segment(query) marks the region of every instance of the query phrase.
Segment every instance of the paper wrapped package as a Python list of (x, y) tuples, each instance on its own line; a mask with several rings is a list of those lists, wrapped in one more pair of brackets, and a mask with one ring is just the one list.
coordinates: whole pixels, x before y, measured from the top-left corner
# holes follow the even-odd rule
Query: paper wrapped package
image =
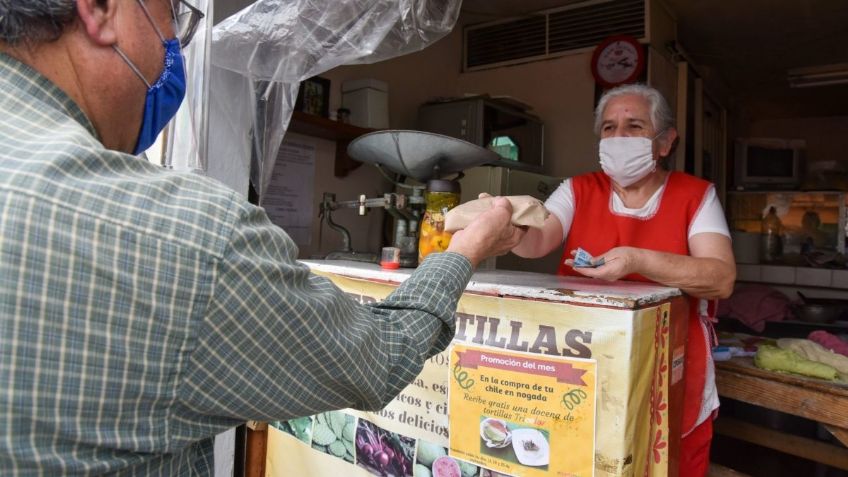
[[(506, 196), (512, 206), (513, 212), (511, 221), (514, 226), (525, 226), (541, 228), (550, 213), (538, 199), (527, 195), (520, 196)], [(479, 215), (491, 209), (494, 197), (486, 197), (464, 203), (450, 210), (445, 216), (445, 231), (454, 232), (466, 227)]]

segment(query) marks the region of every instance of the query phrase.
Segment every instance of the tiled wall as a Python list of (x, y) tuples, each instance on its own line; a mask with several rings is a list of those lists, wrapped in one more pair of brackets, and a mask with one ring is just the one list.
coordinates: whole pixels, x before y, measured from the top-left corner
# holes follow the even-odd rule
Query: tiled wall
[(813, 268), (765, 265), (737, 264), (737, 282), (763, 283), (778, 288), (793, 299), (797, 298), (796, 290), (800, 290), (812, 297), (848, 298), (848, 270), (836, 270)]

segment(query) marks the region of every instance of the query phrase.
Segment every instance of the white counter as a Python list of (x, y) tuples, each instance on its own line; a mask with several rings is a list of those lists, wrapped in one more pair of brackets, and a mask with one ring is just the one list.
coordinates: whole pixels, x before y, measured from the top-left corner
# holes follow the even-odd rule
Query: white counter
[[(682, 294), (679, 289), (638, 282), (611, 282), (579, 277), (564, 277), (553, 275), (524, 272), (495, 270), (476, 272), (466, 288), (467, 292), (489, 295), (518, 297), (560, 302), (598, 305), (619, 308), (637, 308), (654, 304)], [(401, 283), (413, 273), (414, 269), (385, 270), (374, 264), (350, 261), (302, 260), (313, 270), (356, 278), (376, 280), (392, 283)]]

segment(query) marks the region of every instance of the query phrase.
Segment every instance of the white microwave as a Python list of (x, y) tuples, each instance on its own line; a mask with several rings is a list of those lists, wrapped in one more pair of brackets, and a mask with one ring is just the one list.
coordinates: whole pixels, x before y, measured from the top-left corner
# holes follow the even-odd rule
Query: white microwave
[(803, 139), (761, 138), (738, 138), (735, 143), (734, 172), (734, 184), (737, 189), (795, 189), (799, 187), (803, 179), (806, 143)]

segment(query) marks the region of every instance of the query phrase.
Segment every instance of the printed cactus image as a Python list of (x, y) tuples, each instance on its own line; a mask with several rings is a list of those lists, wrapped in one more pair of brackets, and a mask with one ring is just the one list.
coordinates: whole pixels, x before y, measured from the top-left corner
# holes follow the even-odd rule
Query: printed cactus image
[(332, 411), (316, 415), (312, 433), (312, 448), (342, 459), (353, 464), (355, 457), (354, 440), (356, 424), (354, 417), (338, 411)]

